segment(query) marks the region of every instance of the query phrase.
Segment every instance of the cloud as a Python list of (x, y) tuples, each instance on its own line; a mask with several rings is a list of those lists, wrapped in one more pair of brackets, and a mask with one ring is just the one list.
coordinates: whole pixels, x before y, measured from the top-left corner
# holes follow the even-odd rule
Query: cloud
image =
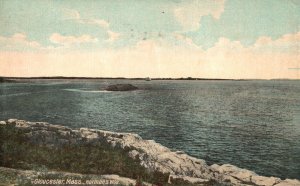
[(216, 76), (222, 74), (222, 76), (232, 78), (263, 78), (267, 79), (276, 78), (293, 78), (300, 79), (299, 73), (290, 71), (288, 68), (299, 67), (300, 55), (299, 56), (300, 48), (300, 32), (292, 34), (287, 34), (282, 36), (278, 39), (274, 40), (268, 37), (263, 36), (257, 39), (257, 40), (253, 45), (246, 47), (238, 41), (231, 41), (226, 38), (220, 38), (218, 42), (211, 48), (205, 51), (205, 62), (202, 67), (210, 74)]
[(89, 35), (82, 35), (77, 37), (75, 36), (64, 36), (58, 33), (53, 33), (49, 38), (49, 40), (53, 43), (62, 45), (67, 46), (69, 46), (75, 44), (90, 43), (94, 43), (98, 41), (97, 38), (95, 38)]
[(299, 52), (299, 40), (300, 32), (297, 33), (284, 35), (278, 39), (274, 40), (267, 37), (260, 37), (252, 46), (244, 46), (238, 41), (232, 41), (227, 38), (220, 38), (214, 46), (207, 50), (193, 44), (191, 40), (183, 35), (175, 35), (180, 42), (176, 45), (165, 39), (151, 40), (151, 39), (139, 41), (135, 46), (113, 49), (113, 48), (89, 51), (81, 51), (81, 52), (69, 50), (65, 51), (31, 52), (0, 52), (0, 71), (0, 75), (13, 76), (36, 76), (49, 75), (111, 77), (118, 77), (122, 76), (127, 77), (186, 77), (225, 78), (262, 78), (266, 79), (277, 78), (287, 78), (300, 79), (299, 72), (294, 70), (288, 69), (299, 66), (300, 57)]
[(180, 44), (182, 44), (184, 46), (195, 48), (201, 48), (201, 47), (195, 44), (192, 39), (188, 37), (183, 34), (177, 33), (173, 33), (174, 38), (179, 41), (181, 41)]
[(109, 23), (104, 20), (98, 19), (92, 19), (87, 22), (90, 24), (94, 24), (104, 28), (108, 28), (109, 27)]
[(276, 52), (285, 53), (283, 52), (294, 53), (299, 53), (300, 51), (300, 32), (296, 32), (298, 33), (290, 34), (286, 34), (279, 38), (275, 40), (272, 40), (272, 38), (264, 36), (261, 37), (257, 39), (257, 40), (253, 46), (254, 49), (261, 51), (268, 52), (272, 52), (272, 53)]
[(87, 24), (94, 25), (98, 26), (102, 28), (107, 28), (109, 27), (109, 23), (106, 21), (102, 19), (85, 18), (82, 18), (80, 14), (77, 10), (69, 9), (64, 9), (64, 14), (65, 12), (66, 19), (73, 20), (74, 20), (79, 23), (83, 24)]
[(107, 31), (108, 35), (108, 39), (105, 41), (109, 42), (113, 42), (118, 39), (121, 35), (120, 33), (114, 32), (109, 30)]
[(181, 25), (182, 26), (184, 31), (192, 31), (197, 30), (200, 26), (200, 21), (202, 16), (211, 15), (216, 19), (219, 19), (224, 10), (224, 8), (225, 0), (194, 0), (190, 1), (184, 1), (183, 3), (179, 3), (175, 8), (174, 6), (173, 12), (176, 19)]
[(259, 54), (291, 54), (298, 54), (300, 51), (300, 32), (296, 32), (298, 33), (291, 33), (283, 35), (279, 38), (274, 40), (270, 37), (264, 36), (259, 37), (255, 42), (254, 44), (249, 46), (245, 46), (239, 41), (231, 41), (231, 40), (227, 38), (221, 37), (218, 41), (212, 48), (208, 49), (208, 51), (213, 50), (215, 51), (217, 49), (220, 51), (229, 53), (230, 52), (246, 51)]
[[(300, 3), (294, 4), (292, 0), (282, 1), (272, 1), (272, 4), (267, 1), (254, 0), (247, 1), (229, 0), (225, 2), (224, 11), (219, 18), (210, 15), (202, 17), (200, 24), (200, 28), (194, 31), (187, 33), (194, 41), (194, 42), (207, 48), (212, 47), (217, 42), (220, 37), (224, 37), (233, 40), (241, 41), (242, 44), (247, 45), (253, 45), (260, 36), (267, 36), (273, 38), (278, 38), (285, 34), (298, 32), (300, 29)], [(214, 0), (210, 1), (214, 3)]]
[(85, 19), (87, 18), (82, 18), (80, 14), (77, 10), (71, 9), (65, 9), (64, 11), (66, 18), (67, 19), (74, 20), (79, 23), (81, 24), (85, 24), (94, 25), (98, 26), (106, 30), (106, 31), (108, 35), (108, 39), (105, 41), (109, 42), (113, 42), (117, 40), (120, 36), (122, 34), (115, 32), (111, 31), (109, 28), (110, 26), (108, 22), (102, 19), (95, 19), (91, 18)]
[(38, 43), (39, 42), (33, 41), (28, 40), (26, 35), (23, 33), (17, 33), (10, 37), (6, 37), (0, 36), (0, 44), (1, 48), (10, 49), (16, 49), (33, 48), (38, 48), (42, 46)]

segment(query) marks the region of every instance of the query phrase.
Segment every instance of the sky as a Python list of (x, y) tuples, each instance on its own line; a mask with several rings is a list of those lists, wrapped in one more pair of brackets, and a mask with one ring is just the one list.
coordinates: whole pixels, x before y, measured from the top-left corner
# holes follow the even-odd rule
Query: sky
[(114, 77), (174, 77), (222, 78), (245, 79), (270, 79), (279, 78), (300, 79), (300, 1), (296, 0), (167, 0), (160, 1), (154, 0), (116, 0), (112, 1), (104, 0), (32, 0), (28, 1), (14, 0), (1, 0), (0, 5), (0, 76), (28, 77), (41, 76)]

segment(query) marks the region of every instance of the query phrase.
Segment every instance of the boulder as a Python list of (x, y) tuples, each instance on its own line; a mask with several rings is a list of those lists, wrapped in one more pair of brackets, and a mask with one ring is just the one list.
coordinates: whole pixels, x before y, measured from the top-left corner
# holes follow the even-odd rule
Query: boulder
[(272, 186), (280, 182), (281, 180), (281, 179), (274, 177), (257, 176), (256, 176), (253, 176), (251, 181), (253, 181), (251, 182), (257, 185), (270, 186)]
[(10, 124), (14, 124), (19, 120), (17, 119), (7, 119), (9, 120), (5, 123)]
[(277, 186), (300, 186), (300, 181), (295, 179), (287, 179), (283, 181), (278, 183), (279, 184), (274, 185)]
[(114, 85), (110, 85), (104, 90), (111, 91), (130, 91), (139, 89), (137, 87), (130, 84), (116, 84)]
[(4, 121), (0, 121), (0, 125), (6, 125), (6, 122)]

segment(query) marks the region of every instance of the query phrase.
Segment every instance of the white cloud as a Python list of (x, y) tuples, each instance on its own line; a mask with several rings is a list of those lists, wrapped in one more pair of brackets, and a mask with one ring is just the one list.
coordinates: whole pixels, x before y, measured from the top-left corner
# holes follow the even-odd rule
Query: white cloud
[(85, 18), (82, 18), (80, 14), (77, 10), (69, 9), (64, 9), (64, 14), (65, 12), (66, 19), (74, 20), (79, 23), (84, 24), (96, 25), (102, 28), (106, 28), (105, 29), (109, 27), (109, 23), (106, 21), (102, 19)]
[(109, 27), (109, 23), (107, 21), (98, 19), (91, 19), (89, 23), (92, 24), (99, 25), (101, 27), (108, 28)]
[(108, 34), (108, 39), (105, 41), (109, 42), (113, 42), (118, 39), (120, 39), (118, 38), (122, 35), (119, 33), (108, 30), (107, 32)]
[(86, 18), (82, 18), (80, 14), (77, 10), (71, 9), (64, 9), (64, 12), (67, 20), (68, 19), (73, 20), (81, 24), (85, 24), (94, 25), (98, 26), (106, 30), (108, 35), (108, 39), (105, 41), (109, 42), (113, 42), (117, 40), (121, 35), (120, 33), (114, 32), (109, 29), (110, 26), (108, 22), (102, 19)]
[(197, 48), (197, 49), (201, 48), (201, 47), (195, 44), (192, 39), (182, 34), (178, 33), (173, 33), (174, 38), (177, 40), (182, 42), (181, 44), (188, 47)]
[(6, 37), (0, 36), (0, 43), (2, 46), (3, 47), (13, 49), (17, 48), (15, 47), (22, 48), (39, 48), (41, 46), (38, 42), (34, 41), (32, 41), (28, 40), (26, 35), (23, 33), (17, 33), (10, 37)]
[(69, 46), (74, 44), (89, 43), (93, 43), (98, 41), (97, 38), (95, 38), (89, 35), (82, 35), (77, 37), (75, 36), (64, 36), (58, 33), (53, 33), (50, 37), (49, 39), (52, 43), (59, 44), (66, 46)]
[[(265, 37), (259, 38), (254, 45), (246, 47), (242, 45), (239, 41), (231, 41), (226, 38), (220, 38), (218, 42), (210, 49), (204, 50), (199, 47), (194, 45), (191, 40), (183, 35), (176, 35), (177, 39), (183, 42), (176, 45), (164, 39), (156, 40), (144, 40), (139, 42), (134, 46), (115, 49), (99, 49), (91, 51), (53, 50), (38, 52), (0, 52), (0, 72), (1, 75), (12, 76), (32, 76), (53, 75), (76, 76), (129, 77), (186, 77), (225, 78), (262, 78), (266, 79), (275, 78), (289, 78), (300, 79), (299, 71), (292, 71), (288, 68), (298, 67), (300, 59), (299, 44), (300, 31), (299, 33), (285, 35), (280, 38), (275, 40)], [(22, 38), (21, 35), (16, 38)]]
[(193, 0), (189, 1), (184, 1), (183, 3), (179, 3), (175, 8), (174, 6), (173, 12), (176, 19), (181, 25), (182, 26), (184, 31), (186, 31), (197, 30), (200, 26), (200, 21), (202, 16), (211, 15), (215, 18), (219, 19), (224, 10), (224, 8), (225, 0)]
[(298, 53), (299, 55), (300, 49), (300, 32), (292, 34), (286, 34), (279, 38), (275, 40), (272, 40), (272, 38), (264, 36), (259, 38), (258, 38), (253, 47), (253, 49), (260, 50), (258, 51), (270, 52), (275, 53), (273, 52), (278, 52), (282, 53), (286, 52), (291, 53)]
[(216, 76), (220, 76), (221, 75), (230, 78), (263, 78), (267, 79), (276, 78), (300, 78), (300, 74), (296, 71), (288, 70), (291, 68), (299, 67), (300, 63), (300, 32), (297, 33), (284, 35), (278, 39), (274, 40), (268, 37), (262, 37), (258, 38), (254, 45), (246, 47), (242, 45), (239, 41), (231, 41), (226, 38), (220, 38), (216, 45), (205, 52), (205, 63), (203, 63), (203, 69), (206, 69), (206, 73)]
[(300, 32), (296, 32), (298, 33), (294, 33), (286, 34), (277, 39), (274, 40), (270, 37), (263, 36), (259, 37), (253, 45), (247, 47), (243, 45), (242, 45), (240, 41), (232, 41), (227, 38), (221, 37), (218, 41), (212, 48), (208, 49), (208, 51), (210, 50), (214, 50), (218, 49), (220, 51), (229, 53), (230, 52), (246, 51), (259, 54), (285, 54), (283, 53), (290, 54), (298, 54), (299, 56), (300, 48)]

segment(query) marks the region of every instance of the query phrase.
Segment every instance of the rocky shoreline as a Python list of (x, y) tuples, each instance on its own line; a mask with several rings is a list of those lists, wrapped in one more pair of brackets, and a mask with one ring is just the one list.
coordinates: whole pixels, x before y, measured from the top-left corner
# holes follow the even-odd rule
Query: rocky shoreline
[[(181, 151), (173, 151), (159, 144), (152, 140), (144, 140), (136, 134), (128, 133), (119, 133), (85, 128), (75, 129), (59, 125), (54, 125), (43, 122), (30, 122), (22, 120), (12, 119), (5, 121), (0, 121), (0, 128), (2, 131), (2, 136), (6, 135), (6, 138), (1, 142), (3, 147), (5, 143), (9, 138), (13, 138), (13, 135), (8, 135), (9, 131), (17, 132), (26, 142), (38, 148), (42, 148), (50, 151), (48, 152), (61, 152), (61, 148), (69, 150), (62, 153), (65, 157), (66, 153), (79, 146), (84, 153), (76, 156), (76, 158), (82, 157), (87, 159), (83, 164), (92, 164), (88, 166), (96, 166), (90, 156), (95, 148), (97, 149), (105, 147), (104, 152), (119, 152), (121, 153), (113, 156), (121, 161), (126, 161), (126, 164), (118, 170), (110, 169), (101, 172), (98, 167), (94, 172), (98, 175), (99, 172), (111, 175), (118, 174), (121, 178), (128, 179), (126, 183), (119, 180), (120, 185), (133, 185), (133, 180), (143, 177), (142, 184), (147, 185), (148, 183), (160, 185), (176, 185), (248, 185), (271, 186), (300, 186), (300, 181), (295, 179), (289, 179), (281, 180), (281, 178), (260, 176), (253, 172), (248, 170), (239, 168), (230, 164), (218, 165), (215, 164), (210, 166), (203, 160), (192, 157)], [(3, 155), (0, 171), (23, 171), (21, 169), (29, 169), (32, 163), (19, 157), (13, 160), (8, 159), (10, 154), (5, 152), (5, 149), (0, 149)], [(143, 175), (139, 175), (138, 171), (131, 174), (129, 173), (134, 169), (128, 168), (128, 165), (134, 165), (137, 170), (145, 171)], [(53, 167), (46, 168), (50, 170), (73, 170), (72, 167), (61, 167), (57, 168)], [(79, 170), (75, 173), (82, 174), (90, 173), (89, 170), (76, 168), (74, 164), (74, 170)], [(40, 161), (41, 163), (49, 164), (47, 158)], [(25, 145), (22, 141), (17, 144)], [(24, 151), (28, 151), (29, 145)], [(56, 161), (67, 161), (65, 159)], [(10, 141), (14, 142), (15, 138)], [(103, 157), (103, 154), (98, 159)]]

